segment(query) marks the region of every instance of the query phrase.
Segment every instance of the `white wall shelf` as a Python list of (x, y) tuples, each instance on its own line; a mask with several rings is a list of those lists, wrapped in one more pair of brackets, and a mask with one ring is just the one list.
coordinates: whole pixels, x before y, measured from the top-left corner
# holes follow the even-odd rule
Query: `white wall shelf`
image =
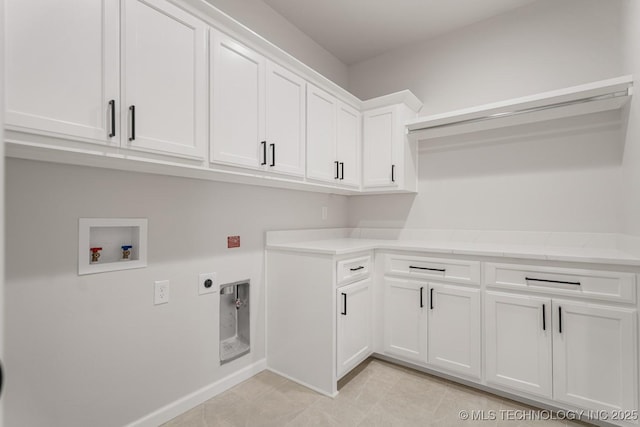
[[(147, 218), (79, 218), (78, 275), (81, 275), (146, 267), (147, 263)], [(92, 260), (92, 248), (100, 248), (100, 255), (96, 260)], [(129, 247), (129, 254), (123, 255), (123, 247)]]
[(406, 126), (411, 139), (418, 141), (469, 133), (581, 115), (618, 109), (627, 103), (632, 93), (633, 78), (629, 75), (524, 97), (418, 118), (407, 123)]

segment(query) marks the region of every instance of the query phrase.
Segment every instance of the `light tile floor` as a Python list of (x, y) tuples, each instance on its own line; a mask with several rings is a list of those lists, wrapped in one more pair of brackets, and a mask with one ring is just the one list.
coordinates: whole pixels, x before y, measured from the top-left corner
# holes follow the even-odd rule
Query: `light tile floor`
[[(433, 376), (375, 359), (369, 359), (342, 381), (338, 396), (334, 400), (321, 395), (268, 371), (263, 372), (168, 422), (162, 427), (235, 427), (374, 426), (410, 427), (449, 426), (481, 426), (486, 427), (511, 426), (515, 427), (582, 426), (588, 425), (580, 422), (559, 420), (547, 421), (521, 421), (503, 420), (502, 413), (520, 417), (524, 412), (505, 412), (510, 411), (537, 411), (530, 407)], [(495, 415), (495, 420), (462, 420), (459, 415), (461, 410), (485, 411), (485, 419)]]

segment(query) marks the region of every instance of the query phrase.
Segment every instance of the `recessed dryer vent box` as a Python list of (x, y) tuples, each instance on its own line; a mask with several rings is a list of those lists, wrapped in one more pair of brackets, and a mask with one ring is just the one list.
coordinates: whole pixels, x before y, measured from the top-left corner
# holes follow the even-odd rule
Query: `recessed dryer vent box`
[(220, 286), (220, 336), (220, 363), (224, 364), (240, 357), (250, 352), (250, 280), (238, 281), (240, 282), (228, 283)]
[(79, 218), (78, 274), (81, 275), (146, 267), (147, 263), (147, 218)]

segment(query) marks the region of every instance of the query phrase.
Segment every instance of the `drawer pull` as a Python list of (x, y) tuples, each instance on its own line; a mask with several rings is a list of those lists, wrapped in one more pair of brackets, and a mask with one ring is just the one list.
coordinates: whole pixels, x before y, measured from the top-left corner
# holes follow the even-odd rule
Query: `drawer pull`
[(343, 310), (341, 313), (341, 314), (346, 316), (347, 314), (347, 294), (345, 293), (341, 293), (341, 294), (343, 297)]
[(420, 308), (423, 308), (424, 307), (423, 300), (423, 293), (424, 287), (420, 287)]
[(544, 303), (542, 306), (542, 323), (543, 331), (546, 331), (546, 306)]
[(351, 268), (350, 267), (350, 271), (353, 271), (351, 272), (361, 270), (365, 268), (364, 266), (357, 266), (359, 267)]
[(409, 266), (410, 269), (415, 269), (433, 271), (442, 272), (446, 272), (446, 269), (431, 268), (415, 266)]
[(433, 294), (434, 288), (431, 287), (430, 290), (430, 309), (432, 310), (434, 309)]
[(557, 280), (541, 279), (526, 277), (525, 278), (526, 281), (534, 281), (552, 283), (564, 284), (580, 286), (581, 284), (580, 282), (562, 281)]

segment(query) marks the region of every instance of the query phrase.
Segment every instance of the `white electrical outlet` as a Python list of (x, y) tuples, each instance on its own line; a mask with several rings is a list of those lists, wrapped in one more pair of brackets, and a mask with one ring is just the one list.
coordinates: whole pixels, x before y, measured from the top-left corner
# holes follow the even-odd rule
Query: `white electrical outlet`
[(168, 279), (163, 281), (155, 281), (154, 294), (154, 305), (164, 304), (169, 302), (169, 293), (170, 283)]
[(321, 212), (322, 220), (326, 220), (328, 215), (328, 208), (325, 206), (323, 206)]
[(217, 273), (204, 273), (199, 275), (198, 290), (199, 295), (207, 294), (216, 292), (218, 289), (217, 277)]

